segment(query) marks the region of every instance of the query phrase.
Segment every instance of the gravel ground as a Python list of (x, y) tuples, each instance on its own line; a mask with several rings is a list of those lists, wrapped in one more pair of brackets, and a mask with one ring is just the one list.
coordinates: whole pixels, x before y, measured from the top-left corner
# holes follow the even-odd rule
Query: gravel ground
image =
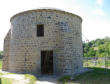
[(57, 84), (57, 81), (60, 76), (58, 75), (43, 75), (39, 76), (37, 81), (36, 84)]

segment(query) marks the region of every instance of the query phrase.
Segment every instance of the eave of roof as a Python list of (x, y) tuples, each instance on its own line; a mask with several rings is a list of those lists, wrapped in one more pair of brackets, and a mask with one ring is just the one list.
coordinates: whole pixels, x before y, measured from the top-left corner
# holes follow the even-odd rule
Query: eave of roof
[(62, 13), (67, 14), (78, 17), (80, 19), (81, 19), (82, 22), (82, 18), (79, 16), (75, 14), (68, 12), (58, 9), (54, 8), (50, 8), (44, 7), (46, 8), (40, 8), (32, 10), (25, 11), (18, 13), (11, 17), (10, 21), (15, 17), (20, 15), (23, 14), (31, 12), (37, 12), (48, 11), (46, 12), (50, 11), (54, 11)]

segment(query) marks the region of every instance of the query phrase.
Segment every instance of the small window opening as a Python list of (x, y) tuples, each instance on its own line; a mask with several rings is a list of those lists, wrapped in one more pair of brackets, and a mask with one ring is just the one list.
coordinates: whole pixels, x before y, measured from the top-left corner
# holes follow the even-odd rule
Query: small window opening
[(44, 25), (42, 24), (38, 24), (37, 27), (37, 36), (39, 37), (44, 36)]

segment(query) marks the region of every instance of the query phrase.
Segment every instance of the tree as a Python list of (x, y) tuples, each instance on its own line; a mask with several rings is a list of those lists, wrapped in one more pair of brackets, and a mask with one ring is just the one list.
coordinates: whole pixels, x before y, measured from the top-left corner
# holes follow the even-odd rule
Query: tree
[(0, 51), (0, 59), (2, 59), (3, 55), (3, 51)]
[(94, 56), (99, 57), (104, 57), (106, 54), (106, 56), (110, 56), (110, 37), (106, 37), (103, 39), (98, 39), (91, 41), (87, 43), (83, 43), (84, 52), (84, 56), (87, 57), (96, 57)]

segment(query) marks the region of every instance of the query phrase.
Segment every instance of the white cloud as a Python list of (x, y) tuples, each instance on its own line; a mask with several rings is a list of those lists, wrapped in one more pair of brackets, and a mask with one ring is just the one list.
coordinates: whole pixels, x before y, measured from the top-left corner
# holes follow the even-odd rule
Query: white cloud
[(91, 12), (94, 14), (97, 15), (105, 16), (105, 14), (103, 10), (101, 9), (97, 9)]
[(104, 0), (96, 0), (97, 5), (93, 11), (91, 12), (96, 15), (105, 16), (106, 15), (103, 9), (102, 10)]
[(105, 0), (97, 0), (97, 4), (101, 6), (103, 5), (103, 1)]

